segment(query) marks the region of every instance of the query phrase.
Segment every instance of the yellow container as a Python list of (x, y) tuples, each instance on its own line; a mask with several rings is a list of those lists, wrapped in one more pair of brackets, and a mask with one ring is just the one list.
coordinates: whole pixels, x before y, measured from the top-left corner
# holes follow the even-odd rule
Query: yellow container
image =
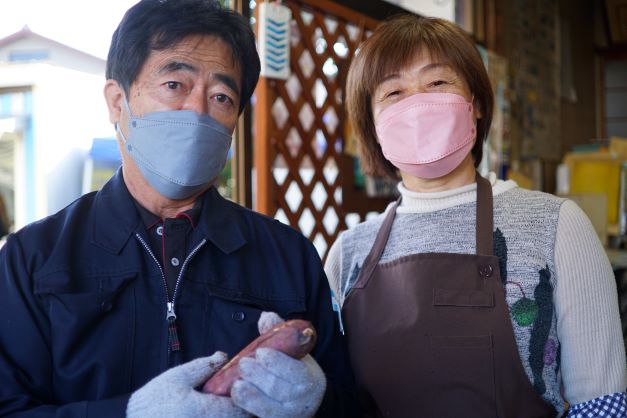
[(621, 172), (622, 160), (607, 153), (583, 153), (581, 154), (570, 154), (566, 156), (565, 161), (570, 169), (570, 193), (602, 193), (607, 195), (607, 205), (608, 227), (611, 229), (618, 227), (619, 219), (620, 178)]

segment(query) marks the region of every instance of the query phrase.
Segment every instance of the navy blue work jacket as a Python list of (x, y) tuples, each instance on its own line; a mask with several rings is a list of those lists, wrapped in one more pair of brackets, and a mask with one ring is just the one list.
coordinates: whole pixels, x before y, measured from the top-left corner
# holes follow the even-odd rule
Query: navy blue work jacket
[(318, 416), (339, 417), (353, 415), (353, 381), (344, 344), (331, 307), (330, 291), (318, 255), (310, 242), (294, 230), (274, 220), (223, 199), (213, 187), (205, 193), (199, 223), (192, 232), (190, 249), (197, 251), (187, 259), (175, 301), (181, 351), (169, 351), (166, 311), (167, 296), (163, 278), (158, 264), (141, 242), (148, 242), (145, 229), (119, 170), (100, 192), (85, 195), (55, 215), (27, 226), (11, 236), (0, 252), (0, 416), (39, 417), (123, 417), (130, 394), (170, 367), (221, 350), (232, 356), (258, 336), (257, 321), (262, 310), (274, 311), (284, 318), (303, 318), (312, 322), (320, 335), (313, 355), (327, 375), (328, 387)]

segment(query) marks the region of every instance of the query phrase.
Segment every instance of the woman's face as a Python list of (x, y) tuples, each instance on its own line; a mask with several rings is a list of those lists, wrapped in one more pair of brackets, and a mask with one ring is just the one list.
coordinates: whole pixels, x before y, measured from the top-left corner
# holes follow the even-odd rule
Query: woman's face
[[(467, 101), (471, 101), (471, 94), (466, 80), (448, 64), (433, 59), (425, 49), (419, 49), (409, 63), (397, 71), (386, 75), (382, 82), (377, 87), (373, 95), (371, 104), (375, 125), (379, 114), (389, 106), (403, 99), (418, 93), (453, 93), (463, 96)], [(481, 117), (475, 107), (475, 118)]]

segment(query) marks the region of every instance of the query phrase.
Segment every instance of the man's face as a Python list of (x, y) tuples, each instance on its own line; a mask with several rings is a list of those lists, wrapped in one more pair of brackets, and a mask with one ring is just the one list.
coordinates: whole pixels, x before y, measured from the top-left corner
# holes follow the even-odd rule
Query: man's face
[[(131, 86), (128, 99), (131, 110), (136, 117), (149, 112), (171, 110), (190, 110), (203, 114), (208, 114), (232, 132), (236, 126), (239, 110), (241, 85), (241, 70), (238, 64), (233, 58), (230, 47), (220, 38), (210, 35), (193, 35), (186, 38), (171, 48), (160, 51), (152, 51), (143, 66), (135, 81)], [(127, 108), (122, 107), (118, 122), (125, 135), (128, 118)]]

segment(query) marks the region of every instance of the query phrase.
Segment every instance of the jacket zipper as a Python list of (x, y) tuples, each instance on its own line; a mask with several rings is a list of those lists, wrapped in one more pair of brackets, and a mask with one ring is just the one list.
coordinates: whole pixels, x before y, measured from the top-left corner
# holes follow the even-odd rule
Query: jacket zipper
[(168, 324), (168, 355), (172, 352), (181, 350), (181, 345), (178, 336), (176, 321), (175, 304), (176, 297), (181, 279), (187, 264), (200, 248), (206, 243), (206, 239), (203, 239), (188, 255), (185, 259), (182, 266), (176, 281), (173, 293), (172, 300), (170, 301), (168, 296), (169, 294), (166, 277), (161, 266), (154, 254), (141, 236), (136, 232), (136, 237), (140, 242), (144, 248), (155, 262), (159, 269), (165, 289), (166, 311), (166, 320)]

